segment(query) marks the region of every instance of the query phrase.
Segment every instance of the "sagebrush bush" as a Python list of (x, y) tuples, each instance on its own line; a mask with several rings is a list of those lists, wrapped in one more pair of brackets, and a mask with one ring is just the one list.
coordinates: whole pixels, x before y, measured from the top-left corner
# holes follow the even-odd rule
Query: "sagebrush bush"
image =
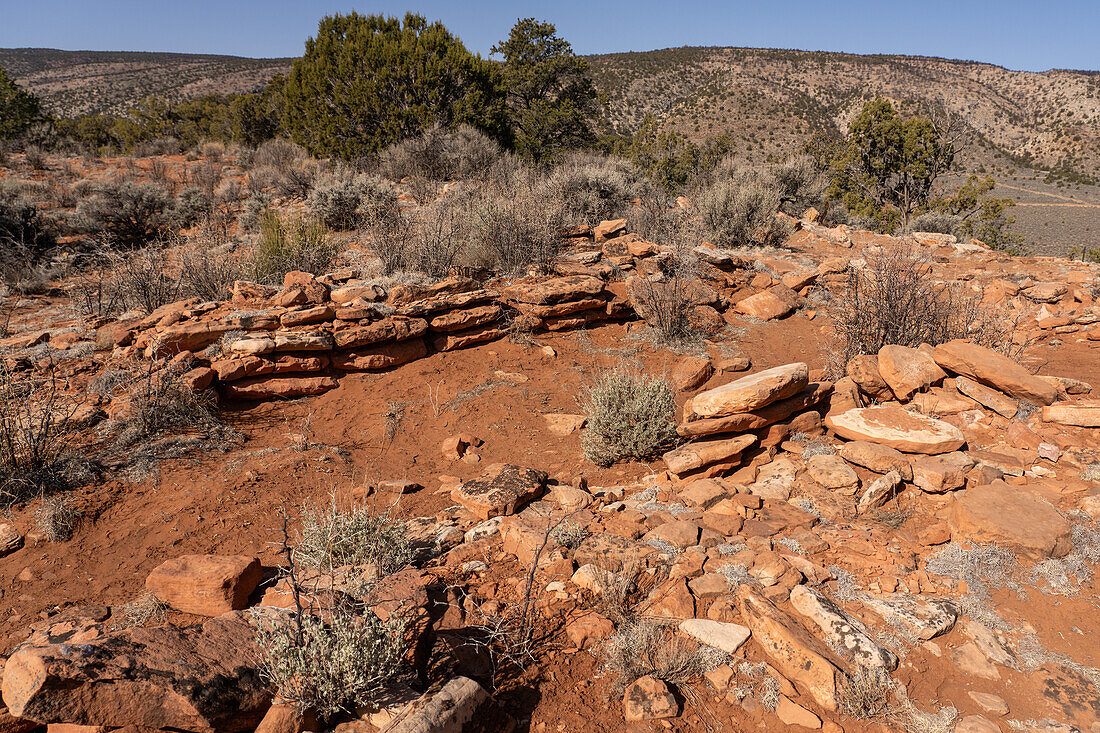
[(306, 506), (303, 510), (299, 540), (293, 554), (294, 561), (302, 566), (328, 573), (342, 566), (372, 566), (376, 577), (382, 577), (402, 568), (410, 562), (413, 554), (404, 523), (387, 514), (377, 513), (367, 506), (353, 505), (342, 509), (333, 499), (327, 507)]
[(900, 244), (867, 254), (865, 268), (849, 270), (847, 284), (836, 296), (831, 307), (837, 342), (828, 357), (833, 373), (843, 373), (848, 360), (859, 354), (875, 355), (887, 344), (915, 347), (923, 343), (935, 345), (958, 338), (968, 338), (987, 347), (1004, 350), (1011, 347), (1011, 324), (982, 307), (980, 294), (965, 292), (950, 284), (937, 281), (932, 275), (930, 262), (924, 261), (913, 248)]
[(812, 157), (808, 155), (796, 155), (771, 168), (770, 174), (778, 189), (780, 198), (780, 209), (791, 216), (800, 217), (809, 208), (822, 206), (829, 183), (828, 179), (817, 167)]
[(589, 389), (582, 403), (582, 407), (587, 418), (587, 427), (581, 439), (585, 457), (597, 465), (608, 466), (623, 458), (647, 459), (676, 439), (675, 403), (672, 391), (665, 380), (622, 369), (617, 369), (606, 373)]
[(262, 143), (251, 156), (250, 164), (252, 168), (270, 167), (278, 171), (288, 168), (297, 161), (307, 158), (308, 155), (304, 148), (288, 140), (281, 138), (273, 138)]
[(337, 253), (337, 248), (324, 224), (315, 218), (291, 217), (285, 221), (272, 211), (266, 211), (260, 219), (260, 237), (252, 252), (250, 266), (252, 277), (257, 282), (281, 285), (287, 272), (300, 271), (318, 275), (328, 271)]
[(502, 150), (496, 142), (469, 125), (459, 125), (455, 130), (449, 130), (436, 126), (415, 137), (408, 138), (383, 150), (380, 155), (379, 167), (382, 174), (391, 180), (399, 181), (407, 177), (433, 181), (465, 180), (483, 175), (502, 155)]
[(180, 299), (181, 285), (179, 276), (174, 274), (169, 264), (167, 253), (160, 246), (151, 246), (125, 256), (116, 256), (111, 258), (113, 262), (113, 275), (122, 303), (129, 307), (139, 307), (150, 313), (160, 307)]
[(310, 193), (307, 201), (311, 211), (329, 228), (339, 231), (354, 230), (367, 223), (395, 215), (397, 204), (397, 196), (392, 186), (380, 178), (343, 172), (327, 174), (318, 181)]
[(452, 267), (456, 265), (466, 244), (464, 226), (466, 222), (463, 209), (463, 203), (448, 197), (434, 201), (429, 204), (418, 207), (409, 226), (405, 230), (406, 239), (401, 261), (403, 269), (424, 273), (434, 278), (443, 278), (449, 274)]
[(78, 212), (93, 230), (101, 233), (115, 246), (137, 247), (165, 237), (170, 230), (175, 215), (172, 198), (164, 188), (149, 182), (138, 182), (131, 179), (121, 179), (92, 185), (90, 196), (79, 203)]
[(788, 232), (776, 217), (782, 205), (782, 192), (774, 177), (766, 172), (745, 169), (736, 171), (731, 178), (721, 177), (697, 195), (697, 204), (704, 227), (713, 244), (726, 249), (752, 246), (775, 246), (781, 243)]
[(935, 211), (927, 211), (912, 218), (908, 228), (910, 232), (924, 232), (956, 235), (962, 222), (962, 217)]
[(552, 196), (562, 203), (565, 225), (586, 224), (595, 224), (600, 221), (628, 217), (634, 200), (647, 192), (648, 186), (645, 177), (628, 162), (621, 159), (591, 155), (575, 154), (553, 169), (549, 175), (548, 188)]
[(398, 614), (393, 614), (384, 623), (367, 608), (361, 613), (345, 604), (336, 604), (321, 617), (305, 614), (273, 623), (258, 623), (257, 646), (264, 651), (263, 675), (277, 690), (279, 698), (292, 704), (301, 712), (313, 711), (324, 720), (330, 720), (341, 714), (352, 714), (359, 708), (377, 703), (386, 688), (394, 683), (401, 673), (404, 652), (405, 620)]

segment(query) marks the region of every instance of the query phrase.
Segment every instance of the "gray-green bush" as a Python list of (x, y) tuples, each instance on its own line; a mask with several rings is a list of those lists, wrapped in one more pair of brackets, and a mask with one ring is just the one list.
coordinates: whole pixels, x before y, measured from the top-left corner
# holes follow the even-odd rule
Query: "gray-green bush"
[(589, 389), (582, 403), (582, 407), (587, 418), (587, 427), (582, 437), (582, 445), (587, 459), (600, 466), (608, 466), (623, 458), (644, 459), (649, 458), (676, 439), (675, 403), (672, 391), (664, 380), (620, 368), (606, 373)]
[(772, 175), (764, 170), (740, 169), (729, 178), (721, 176), (698, 194), (697, 203), (703, 225), (713, 244), (725, 248), (736, 248), (754, 246), (775, 246), (781, 243), (789, 231), (776, 217), (783, 202), (782, 190)]

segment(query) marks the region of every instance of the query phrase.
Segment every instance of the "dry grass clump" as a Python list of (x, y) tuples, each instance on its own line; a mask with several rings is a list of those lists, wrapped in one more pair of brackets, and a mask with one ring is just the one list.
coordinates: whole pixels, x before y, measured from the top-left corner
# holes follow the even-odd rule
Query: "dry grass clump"
[(34, 515), (37, 530), (50, 542), (61, 542), (70, 540), (81, 516), (80, 510), (69, 498), (58, 495), (42, 496)]
[(269, 210), (260, 219), (260, 237), (251, 254), (250, 268), (252, 277), (256, 282), (281, 285), (286, 273), (293, 271), (307, 272), (316, 275), (322, 274), (328, 270), (337, 254), (337, 248), (324, 224), (318, 219), (298, 217), (290, 217), (285, 221)]
[(1081, 472), (1081, 479), (1085, 481), (1100, 482), (1100, 463), (1091, 463), (1084, 467)]
[(1084, 525), (1079, 524), (1073, 526), (1071, 538), (1071, 551), (1065, 557), (1049, 559), (1036, 564), (1029, 573), (1031, 581), (1045, 584), (1046, 591), (1054, 594), (1070, 596), (1078, 593), (1082, 584), (1090, 582), (1094, 574), (1094, 567), (1100, 560), (1100, 531)]
[(958, 287), (934, 280), (931, 274), (931, 263), (923, 260), (913, 247), (898, 244), (867, 255), (865, 268), (848, 270), (848, 284), (837, 295), (830, 309), (836, 332), (836, 343), (828, 357), (830, 369), (842, 375), (849, 360), (859, 354), (877, 354), (882, 347), (889, 344), (916, 347), (923, 343), (935, 345), (958, 338), (967, 338), (992, 348), (1006, 348), (1011, 345), (1010, 328), (983, 308), (979, 293), (963, 293)]
[(145, 592), (133, 600), (117, 608), (111, 616), (116, 618), (120, 628), (132, 628), (145, 626), (151, 623), (156, 624), (163, 623), (166, 618), (167, 606), (162, 602), (151, 592)]
[(596, 384), (589, 388), (581, 406), (587, 418), (587, 427), (582, 437), (585, 458), (600, 466), (608, 466), (623, 458), (646, 459), (676, 440), (675, 403), (672, 390), (664, 380), (620, 368), (605, 373)]
[(896, 687), (885, 671), (857, 667), (851, 676), (846, 676), (841, 682), (838, 696), (841, 712), (852, 717), (865, 720), (883, 720), (896, 711), (896, 706), (890, 703), (889, 697)]
[(615, 686), (620, 692), (640, 677), (651, 676), (674, 685), (681, 685), (724, 663), (728, 655), (714, 648), (699, 645), (671, 629), (646, 620), (629, 620), (621, 623), (605, 644), (603, 670), (616, 677)]
[(934, 554), (926, 563), (926, 570), (931, 573), (964, 581), (967, 585), (967, 594), (960, 602), (961, 609), (972, 618), (991, 628), (1002, 628), (1005, 622), (988, 606), (991, 599), (990, 586), (1019, 589), (1018, 585), (1012, 578), (1016, 565), (1015, 555), (1009, 550), (994, 546), (975, 546), (967, 550), (953, 541)]
[(302, 514), (302, 524), (298, 542), (293, 554), (295, 563), (323, 572), (329, 572), (344, 566), (369, 567), (374, 577), (382, 577), (402, 568), (411, 561), (413, 554), (404, 523), (386, 514), (378, 513), (368, 506), (357, 505), (341, 509), (333, 498), (327, 507), (304, 507)]
[(28, 499), (44, 490), (64, 488), (70, 483), (65, 455), (71, 444), (76, 428), (74, 417), (80, 403), (63, 391), (63, 386), (51, 367), (42, 378), (15, 373), (5, 363), (0, 363), (0, 504), (8, 504)]

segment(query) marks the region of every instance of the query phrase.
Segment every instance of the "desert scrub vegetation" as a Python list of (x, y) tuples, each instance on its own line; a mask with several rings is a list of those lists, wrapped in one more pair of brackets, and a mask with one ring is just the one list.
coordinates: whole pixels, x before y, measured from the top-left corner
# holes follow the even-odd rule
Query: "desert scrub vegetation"
[(654, 258), (655, 271), (647, 275), (637, 275), (627, 282), (634, 297), (638, 313), (649, 325), (657, 341), (663, 344), (675, 344), (692, 340), (696, 335), (691, 319), (694, 302), (693, 294), (697, 283), (697, 261), (688, 251), (678, 250), (659, 258)]
[(830, 308), (835, 330), (835, 341), (827, 357), (832, 370), (843, 372), (848, 360), (859, 354), (877, 354), (882, 347), (889, 344), (916, 347), (923, 343), (935, 345), (958, 338), (966, 338), (996, 350), (1012, 349), (1011, 324), (997, 318), (982, 306), (980, 293), (963, 291), (959, 286), (937, 281), (932, 274), (930, 262), (923, 259), (912, 246), (898, 244), (866, 254), (866, 265), (862, 268), (849, 268), (847, 284), (837, 292)]
[(624, 620), (605, 644), (603, 670), (615, 678), (614, 688), (620, 692), (636, 680), (644, 676), (651, 676), (673, 685), (682, 685), (724, 663), (729, 656), (717, 649), (696, 643), (677, 633), (674, 628), (663, 627), (650, 620)]
[(588, 390), (582, 402), (582, 408), (587, 418), (587, 427), (582, 437), (582, 445), (586, 459), (600, 466), (608, 466), (623, 458), (644, 459), (652, 457), (661, 449), (676, 440), (675, 403), (671, 389), (665, 380), (620, 368), (606, 373)]
[(318, 275), (324, 273), (332, 263), (337, 253), (337, 248), (324, 224), (316, 218), (302, 217), (288, 217), (285, 221), (269, 209), (261, 218), (259, 239), (252, 251), (250, 265), (252, 279), (259, 283), (281, 284), (287, 272), (301, 271)]
[(363, 569), (376, 578), (390, 574), (410, 563), (413, 554), (404, 523), (386, 514), (376, 512), (368, 506), (356, 505), (341, 508), (333, 497), (327, 506), (317, 507), (306, 505), (303, 509), (298, 542), (293, 551), (294, 562), (301, 566), (323, 572), (331, 572), (340, 567), (353, 566)]
[[(356, 599), (369, 592), (370, 583), (405, 566), (412, 556), (404, 524), (364, 506), (338, 507), (334, 497), (325, 508), (303, 507), (297, 546), (292, 546), (284, 519), (282, 550), (289, 566), (282, 572), (294, 598), (293, 611), (285, 616), (270, 617), (257, 612), (257, 642), (265, 654), (260, 671), (276, 690), (279, 697), (303, 711), (315, 711), (324, 721), (376, 702), (383, 691), (402, 676), (405, 645), (406, 614), (396, 610), (383, 621), (366, 604)], [(315, 575), (303, 584), (302, 569), (307, 569)], [(347, 576), (348, 565), (361, 572)]]
[(24, 501), (41, 492), (66, 488), (79, 477), (71, 474), (75, 466), (68, 455), (77, 430), (75, 416), (81, 404), (79, 400), (65, 393), (62, 382), (51, 366), (42, 374), (16, 373), (3, 362), (0, 366), (0, 507)]
[(307, 203), (311, 211), (329, 228), (338, 231), (356, 230), (366, 223), (375, 221), (380, 217), (393, 215), (397, 204), (397, 193), (387, 181), (375, 176), (354, 175), (346, 171), (327, 173), (319, 179), (308, 195)]
[(580, 153), (575, 153), (551, 170), (547, 185), (553, 196), (563, 203), (564, 225), (583, 224), (595, 224), (602, 220), (624, 218), (630, 213), (632, 201), (645, 193), (648, 187), (647, 182), (633, 165), (623, 159)]
[(137, 247), (165, 237), (169, 232), (174, 220), (174, 201), (166, 189), (154, 183), (123, 179), (92, 184), (88, 195), (80, 203), (77, 210), (78, 217), (84, 220), (84, 226), (90, 231), (103, 233), (113, 246)]
[(0, 275), (5, 283), (16, 285), (34, 277), (36, 267), (46, 252), (56, 244), (54, 228), (40, 213), (35, 205), (18, 188), (0, 184)]
[(405, 620), (396, 613), (383, 622), (372, 611), (342, 599), (333, 603), (322, 616), (300, 612), (274, 620), (262, 619), (257, 632), (257, 644), (265, 652), (260, 672), (276, 690), (279, 698), (293, 705), (301, 712), (313, 711), (324, 720), (330, 720), (341, 714), (354, 713), (356, 709), (376, 702), (386, 688), (399, 679), (403, 665)]
[(172, 364), (156, 372), (152, 366), (144, 367), (137, 366), (131, 371), (128, 385), (130, 402), (129, 409), (106, 425), (107, 432), (113, 435), (118, 448), (132, 450), (136, 447), (146, 451), (157, 438), (180, 433), (188, 433), (212, 439), (216, 443), (233, 442), (236, 433), (222, 424), (215, 411), (215, 398), (209, 393), (195, 393), (180, 380), (186, 369), (182, 365)]
[(788, 235), (788, 228), (775, 217), (782, 207), (784, 190), (770, 172), (750, 169), (733, 169), (732, 174), (728, 173), (733, 167), (733, 163), (725, 163), (717, 169), (714, 182), (699, 191), (697, 204), (705, 231), (713, 243), (722, 248), (737, 248), (753, 246), (776, 246)]
[(460, 124), (451, 131), (436, 124), (418, 136), (411, 137), (390, 146), (379, 154), (379, 171), (387, 178), (394, 181), (410, 178), (435, 181), (467, 180), (480, 177), (490, 169), (504, 154), (499, 144), (470, 125)]

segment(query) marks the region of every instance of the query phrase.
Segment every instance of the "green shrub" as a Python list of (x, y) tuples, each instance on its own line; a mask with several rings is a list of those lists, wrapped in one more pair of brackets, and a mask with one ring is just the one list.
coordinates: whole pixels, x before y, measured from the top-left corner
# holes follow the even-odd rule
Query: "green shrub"
[(52, 229), (40, 214), (34, 204), (15, 189), (3, 185), (0, 189), (0, 273), (7, 282), (14, 283), (27, 277), (32, 271), (35, 265), (56, 242)]
[(164, 238), (170, 230), (174, 212), (172, 199), (165, 189), (155, 184), (146, 182), (140, 183), (128, 178), (92, 185), (91, 195), (80, 203), (78, 210), (93, 230), (101, 232), (113, 244), (130, 247), (142, 246), (152, 241)]
[(286, 274), (292, 271), (301, 271), (319, 275), (327, 271), (337, 254), (336, 247), (323, 223), (314, 218), (294, 217), (284, 222), (274, 212), (268, 211), (260, 219), (260, 239), (253, 251), (251, 265), (254, 280), (263, 283), (281, 284)]
[(626, 458), (641, 459), (649, 458), (676, 439), (675, 404), (672, 391), (664, 380), (619, 369), (603, 374), (599, 381), (589, 389), (582, 406), (587, 417), (587, 428), (582, 437), (582, 445), (587, 459), (600, 466), (608, 466), (618, 460)]
[(751, 170), (739, 170), (729, 178), (721, 177), (702, 191), (698, 198), (698, 206), (704, 227), (715, 246), (727, 248), (735, 248), (753, 246), (775, 246), (782, 242), (788, 231), (776, 218), (783, 201), (782, 192), (775, 178), (766, 172)]
[(796, 155), (773, 167), (770, 172), (778, 188), (781, 202), (781, 210), (794, 217), (800, 217), (809, 208), (822, 206), (829, 183), (828, 179), (817, 167), (813, 159), (807, 155)]
[(960, 216), (953, 215), (935, 211), (930, 211), (919, 214), (911, 219), (909, 227), (910, 232), (924, 232), (957, 235), (962, 221)]

